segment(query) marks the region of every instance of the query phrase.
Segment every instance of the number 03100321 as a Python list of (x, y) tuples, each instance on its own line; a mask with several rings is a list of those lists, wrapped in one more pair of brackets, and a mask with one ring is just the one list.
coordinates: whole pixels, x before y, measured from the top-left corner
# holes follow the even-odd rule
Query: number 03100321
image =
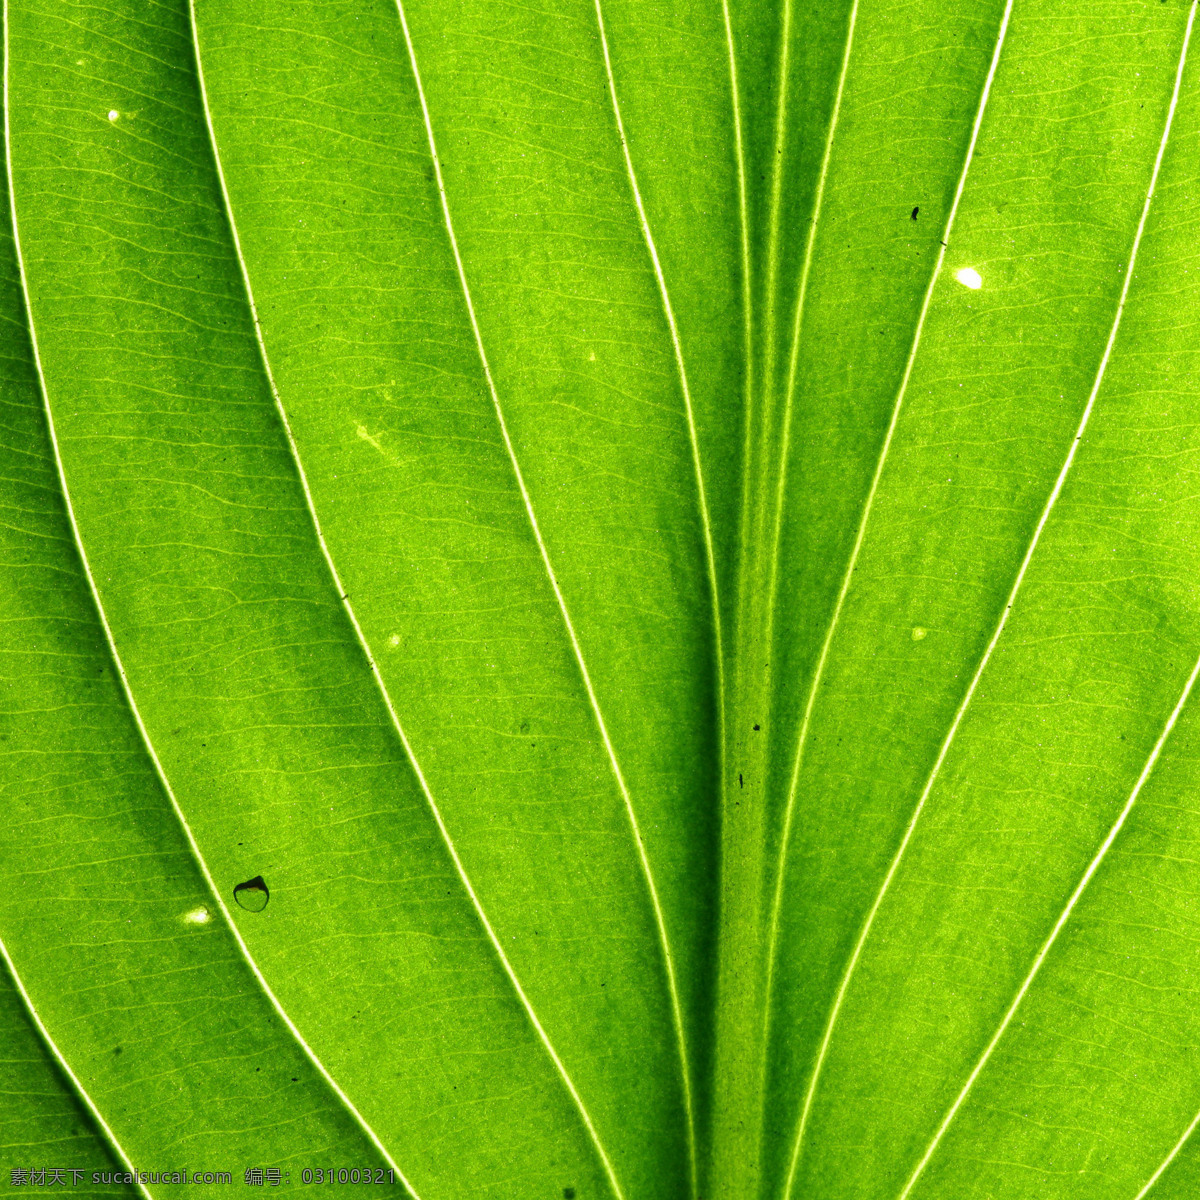
[(397, 1181), (394, 1169), (374, 1168), (328, 1168), (305, 1168), (301, 1174), (302, 1184), (325, 1184), (329, 1185), (348, 1184), (365, 1184), (394, 1185)]

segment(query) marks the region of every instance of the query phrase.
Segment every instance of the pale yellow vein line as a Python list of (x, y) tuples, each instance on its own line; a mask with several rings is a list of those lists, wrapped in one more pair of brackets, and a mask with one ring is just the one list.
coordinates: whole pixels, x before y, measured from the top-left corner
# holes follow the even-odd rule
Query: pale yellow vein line
[[(273, 375), (221, 161), (205, 89), (193, 0), (189, 0), (199, 76), (211, 145), (263, 367), (287, 439), (322, 554), (355, 635), (387, 709), (393, 727), (405, 751), (464, 891), (531, 1025), (577, 1107), (593, 1141), (617, 1196), (623, 1197), (605, 1151), (574, 1084), (535, 1011), (471, 881), (425, 775), (399, 717), (326, 542), (294, 434)], [(428, 116), (403, 8), (396, 1), (428, 130)], [(434, 163), (441, 188), (440, 166), (435, 154)]]
[[(700, 510), (703, 541), (709, 582), (716, 657), (719, 766), (719, 777), (724, 778), (723, 759), (725, 736), (725, 696), (724, 653), (714, 546), (694, 410), (678, 327), (667, 285), (634, 167), (617, 91), (601, 0), (593, 0), (610, 97), (625, 166), (643, 237), (653, 268), (671, 340), (682, 391)], [(668, 976), (668, 982), (680, 1057), (687, 1117), (690, 1182), (693, 1195), (698, 1187), (694, 1109), (681, 1006), (665, 922), (655, 894), (655, 910)], [(737, 134), (739, 161), (739, 188), (742, 201), (743, 242), (745, 238), (744, 181), (741, 168), (740, 126)], [(648, 860), (643, 853), (643, 866), (651, 892), (655, 891)], [(730, 42), (730, 63), (733, 70), (732, 46)]]
[(1200, 1112), (1197, 1113), (1163, 1161), (1136, 1195), (1133, 1200), (1144, 1200), (1159, 1179), (1171, 1165), (1191, 1137), (1200, 1122)]
[[(1069, 920), (1079, 900), (1118, 836), (1150, 775), (1200, 673), (1200, 658), (1198, 658), (1173, 709), (1140, 774), (1125, 805), (1093, 858), (1041, 948), (1001, 1021), (901, 1192), (897, 1200), (906, 1200), (938, 1147), (946, 1132), (999, 1043), (1046, 960), (1058, 936)], [(1138, 1195), (1144, 1196), (1154, 1182), (1153, 1178)], [(1167, 1166), (1165, 1162), (1154, 1178)]]
[(772, 177), (768, 215), (768, 240), (766, 258), (764, 365), (762, 386), (764, 394), (773, 392), (774, 366), (773, 362), (777, 339), (777, 329), (775, 297), (778, 285), (779, 265), (779, 245), (789, 86), (791, 28), (793, 17), (793, 0), (784, 0), (781, 28), (772, 168)]
[[(1049, 514), (1061, 491), (1102, 382), (1115, 340), (1135, 269), (1137, 257), (1176, 110), (1198, 2), (1193, 0), (1182, 44), (1169, 109), (1138, 226), (1112, 326), (1085, 411), (1063, 467), (1040, 520), (996, 630), (970, 686), (922, 796), (922, 805), (979, 678), (996, 644)], [(1067, 903), (996, 1030), (897, 1199), (906, 1200), (1003, 1035), (1079, 899), (1122, 828), (1154, 766), (1188, 698), (1200, 670), (1198, 659), (1125, 805)]]
[(794, 395), (799, 356), (800, 338), (818, 228), (822, 214), (835, 137), (838, 127), (854, 42), (860, 0), (854, 0), (847, 23), (847, 31), (833, 105), (823, 150), (812, 214), (807, 233), (795, 306), (785, 392), (785, 406), (782, 431), (782, 444), (776, 496), (768, 603), (767, 645), (770, 640), (778, 581), (778, 564), (787, 476), (788, 454), (794, 410)]
[[(128, 1173), (133, 1174), (136, 1180), (137, 1170), (85, 1087), (73, 1070), (45, 1025), (24, 984), (5, 943), (0, 939), (0, 956), (4, 960), (10, 976), (38, 1033), (59, 1067), (70, 1081), (77, 1095), (101, 1130), (105, 1138)], [(8, 51), (7, 40), (8, 3), (4, 0), (5, 44), (6, 65)], [(153, 1200), (153, 1195), (147, 1186), (139, 1181), (136, 1186), (143, 1195)], [(7, 113), (7, 70), (6, 66), (5, 108)]]
[[(395, 0), (422, 115), (445, 227), (475, 344), (502, 438), (545, 571), (556, 599), (607, 754), (634, 831), (644, 871), (647, 867), (644, 850), (626, 787), (598, 702), (577, 636), (547, 550), (517, 458), (484, 345), (451, 216), (442, 168), (420, 70), (403, 0)], [(537, 1016), (472, 890), (477, 909), (528, 1015), (570, 1094), (599, 1156), (610, 1185), (617, 1196), (624, 1200), (624, 1194), (611, 1161), (583, 1099)], [(661, 926), (656, 893), (650, 883), (651, 897)], [(470, 888), (465, 871), (461, 871), (466, 886)]]
[(28, 284), (18, 218), (12, 168), (8, 102), (8, 5), (4, 0), (5, 71), (4, 80), (6, 165), (14, 246), (28, 322), (32, 354), (42, 399), (64, 506), (80, 562), (120, 685), (146, 751), (200, 871), (247, 965), (277, 1014), (306, 1056), (389, 1164), (403, 1180), (403, 1175), (369, 1125), (332, 1076), (298, 1029), (268, 983), (245, 942), (224, 900), (177, 798), (146, 727), (118, 650), (79, 529), (67, 480), (43, 366)]
[[(839, 120), (854, 40), (859, 4), (859, 0), (853, 0), (833, 107), (827, 131), (810, 224), (807, 235), (795, 308), (789, 366), (786, 389), (778, 486), (776, 497), (769, 585), (766, 645), (770, 646), (778, 591), (778, 569), (785, 498), (789, 446), (794, 407), (793, 400), (799, 352), (800, 336), (818, 226), (821, 216), (835, 136)], [(772, 1015), (772, 994), (780, 915), (783, 893), (783, 871), (791, 825), (793, 807), (790, 794), (778, 858), (768, 930), (766, 980), (763, 1028), (769, 1031)], [(763, 1038), (763, 1054), (769, 1053), (768, 1038)]]
[(735, 44), (728, 0), (722, 0), (722, 10), (731, 88), (732, 117), (736, 166), (739, 220), (739, 245), (743, 315), (743, 337), (745, 361), (745, 387), (748, 394), (752, 391), (753, 373), (752, 357), (753, 349), (753, 320), (750, 237), (743, 126)]
[[(945, 260), (947, 247), (961, 201), (1009, 26), (1014, 0), (1007, 0), (971, 131), (969, 142), (948, 214), (935, 263), (918, 315), (915, 332), (844, 575), (811, 681), (799, 731), (786, 808), (780, 862), (785, 858), (793, 827), (799, 776), (815, 703), (832, 644), (856, 568), (921, 341), (924, 325)], [(783, 1197), (789, 1197), (795, 1181), (814, 1097), (841, 1007), (875, 917), (898, 866), (923, 805), (927, 789), (918, 804), (905, 835), (861, 931), (843, 973), (823, 1034), (801, 1107)], [(782, 866), (777, 873), (776, 888), (781, 894), (772, 911), (780, 912), (785, 875)]]
[[(728, 0), (722, 0), (722, 10), (727, 49), (731, 90), (732, 112), (738, 195), (739, 247), (741, 274), (741, 299), (743, 310), (743, 464), (742, 513), (748, 512), (750, 500), (750, 472), (746, 470), (752, 450), (754, 387), (754, 343), (749, 209), (741, 103), (734, 36)], [(722, 739), (722, 757), (724, 757), (724, 739)]]

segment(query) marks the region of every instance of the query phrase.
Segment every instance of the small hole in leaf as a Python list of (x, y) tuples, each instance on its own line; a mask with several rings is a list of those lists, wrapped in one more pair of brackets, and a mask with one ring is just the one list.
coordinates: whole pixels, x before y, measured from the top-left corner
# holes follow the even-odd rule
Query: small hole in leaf
[(234, 899), (242, 908), (252, 912), (259, 912), (266, 908), (269, 898), (269, 890), (261, 875), (236, 885), (233, 892)]

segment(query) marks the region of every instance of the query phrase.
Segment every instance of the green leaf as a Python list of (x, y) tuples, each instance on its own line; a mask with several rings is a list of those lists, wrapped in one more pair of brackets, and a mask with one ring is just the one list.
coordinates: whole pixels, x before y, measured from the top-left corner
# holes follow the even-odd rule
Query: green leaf
[(1169, 1200), (1200, 1187), (1200, 1019), (1196, 1014), (1200, 627), (1196, 298), (1200, 73), (1187, 0), (839, 0), (832, 4), (571, 0), (544, 9), (476, 0), (7, 1), (3, 9), (6, 199), (0, 256), (0, 863), (0, 1035), (3, 1171), (67, 1170), (93, 1196), (222, 1194), (271, 1169), (292, 1189), (339, 1176), (419, 1197), (611, 1200)]

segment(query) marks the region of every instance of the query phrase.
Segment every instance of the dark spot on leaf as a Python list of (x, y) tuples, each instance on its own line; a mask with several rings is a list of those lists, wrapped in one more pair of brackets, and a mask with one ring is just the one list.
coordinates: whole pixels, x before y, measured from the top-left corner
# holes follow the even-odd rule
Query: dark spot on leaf
[(744, 787), (743, 777), (742, 773), (739, 773), (739, 786), (740, 788)]
[(235, 886), (233, 893), (234, 898), (240, 907), (250, 912), (259, 912), (266, 908), (269, 898), (269, 891), (263, 877), (259, 875)]
[(119, 1046), (115, 1046), (113, 1051), (114, 1055), (120, 1055), (123, 1051), (123, 1047)]
[(919, 212), (919, 206), (915, 206), (912, 210), (911, 215), (911, 219), (916, 222)]
[(564, 1200), (575, 1200), (576, 1193), (573, 1187), (568, 1186), (563, 1188), (563, 1196)]
[(753, 727), (754, 732), (755, 731), (759, 731), (760, 729), (760, 725), (756, 723)]

